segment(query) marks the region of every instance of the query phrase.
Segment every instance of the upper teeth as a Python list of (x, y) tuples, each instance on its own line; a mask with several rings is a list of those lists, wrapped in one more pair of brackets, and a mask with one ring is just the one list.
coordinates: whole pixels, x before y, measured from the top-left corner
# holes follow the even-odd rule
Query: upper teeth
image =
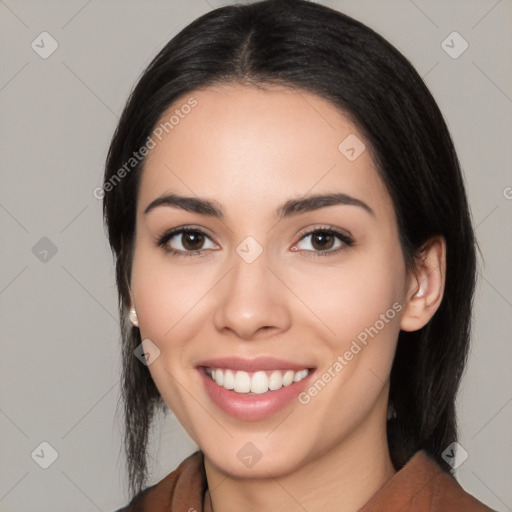
[(227, 369), (217, 369), (206, 367), (206, 372), (218, 385), (222, 386), (226, 389), (241, 393), (247, 393), (260, 394), (279, 389), (284, 386), (288, 386), (294, 382), (297, 382), (308, 376), (309, 370), (305, 369), (299, 371), (287, 370), (259, 371), (251, 374), (244, 371), (235, 371)]

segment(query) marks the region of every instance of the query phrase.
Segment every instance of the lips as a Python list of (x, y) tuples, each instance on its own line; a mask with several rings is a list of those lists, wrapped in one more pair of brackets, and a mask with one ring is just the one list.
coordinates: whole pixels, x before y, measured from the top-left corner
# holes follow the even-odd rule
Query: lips
[[(227, 414), (246, 420), (258, 420), (277, 413), (291, 403), (297, 396), (311, 381), (314, 377), (314, 367), (307, 363), (297, 363), (269, 357), (261, 357), (253, 359), (227, 357), (201, 361), (196, 367), (200, 374), (206, 391), (212, 401)], [(226, 375), (229, 381), (226, 385)]]
[(270, 357), (262, 357), (250, 359), (231, 357), (220, 358), (205, 360), (198, 363), (196, 367), (204, 367), (225, 369), (229, 369), (233, 371), (244, 371), (249, 373), (253, 373), (259, 371), (286, 370), (293, 370), (296, 372), (305, 369), (313, 369), (312, 365), (308, 363), (297, 363)]

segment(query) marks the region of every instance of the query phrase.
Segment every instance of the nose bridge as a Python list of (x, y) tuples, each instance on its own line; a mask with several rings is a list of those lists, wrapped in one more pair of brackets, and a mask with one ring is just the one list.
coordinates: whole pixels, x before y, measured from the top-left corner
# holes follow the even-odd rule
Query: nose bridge
[(267, 253), (252, 237), (248, 237), (241, 242), (230, 260), (231, 270), (227, 276), (217, 303), (214, 318), (217, 329), (221, 330), (228, 328), (236, 333), (242, 338), (251, 338), (261, 327), (284, 329), (289, 317), (287, 310), (283, 286), (268, 268), (270, 264)]

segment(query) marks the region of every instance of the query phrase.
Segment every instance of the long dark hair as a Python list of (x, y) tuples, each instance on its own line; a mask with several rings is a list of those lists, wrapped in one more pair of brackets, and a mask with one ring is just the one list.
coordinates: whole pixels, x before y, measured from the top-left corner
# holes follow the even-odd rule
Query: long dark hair
[(104, 180), (104, 216), (110, 244), (115, 257), (123, 356), (122, 390), (125, 418), (125, 445), (131, 494), (135, 495), (144, 487), (147, 476), (147, 452), (148, 436), (156, 410), (165, 406), (148, 370), (132, 353), (141, 342), (140, 332), (127, 321), (138, 186), (144, 159), (127, 169), (126, 164), (137, 150), (144, 146), (163, 113), (180, 98), (185, 98), (196, 89), (223, 82), (236, 82), (252, 86), (285, 85), (316, 94), (330, 101), (352, 119), (365, 139), (394, 204), (403, 254), (408, 270), (414, 269), (414, 257), (432, 236), (443, 235), (447, 249), (447, 271), (444, 296), (439, 308), (426, 326), (415, 332), (401, 332), (391, 373), (390, 400), (395, 412), (387, 426), (389, 448), (395, 469), (399, 470), (417, 450), (424, 449), (447, 471), (451, 469), (440, 454), (457, 438), (455, 400), (468, 352), (472, 303), (476, 276), (476, 246), (459, 162), (448, 130), (439, 108), (421, 78), (407, 59), (387, 41), (365, 25), (335, 10), (304, 0), (267, 0), (250, 4), (218, 8), (198, 18), (176, 35), (150, 63), (130, 95), (112, 140), (107, 159)]

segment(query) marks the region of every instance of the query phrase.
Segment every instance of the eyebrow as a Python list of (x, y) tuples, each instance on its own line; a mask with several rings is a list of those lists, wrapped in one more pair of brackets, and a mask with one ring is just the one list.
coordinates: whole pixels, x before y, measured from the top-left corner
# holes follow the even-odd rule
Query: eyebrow
[[(331, 194), (322, 194), (304, 197), (297, 199), (291, 199), (287, 201), (276, 210), (276, 216), (279, 220), (303, 213), (317, 210), (326, 207), (337, 205), (347, 205), (359, 207), (375, 217), (375, 214), (371, 207), (361, 200), (344, 193), (335, 193)], [(183, 196), (171, 193), (162, 195), (151, 202), (144, 211), (145, 215), (156, 208), (161, 206), (178, 208), (187, 211), (220, 219), (224, 219), (225, 216), (221, 205), (215, 201), (194, 197)]]

